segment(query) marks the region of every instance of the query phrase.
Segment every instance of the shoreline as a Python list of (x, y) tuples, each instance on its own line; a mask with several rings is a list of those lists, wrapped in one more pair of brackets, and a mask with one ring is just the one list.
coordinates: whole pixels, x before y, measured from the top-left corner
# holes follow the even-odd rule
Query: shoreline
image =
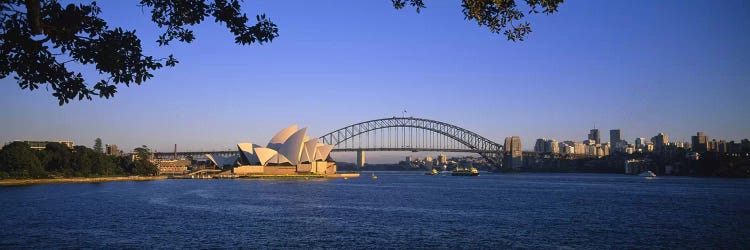
[(117, 181), (143, 181), (162, 180), (167, 179), (167, 176), (119, 176), (117, 177), (84, 177), (62, 178), (40, 179), (4, 179), (0, 180), (0, 186), (22, 186), (26, 185), (47, 184), (77, 183), (97, 183)]

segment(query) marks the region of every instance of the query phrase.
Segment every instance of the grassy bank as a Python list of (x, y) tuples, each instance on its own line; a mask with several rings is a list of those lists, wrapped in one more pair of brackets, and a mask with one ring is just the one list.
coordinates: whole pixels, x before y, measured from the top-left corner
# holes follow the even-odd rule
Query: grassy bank
[(121, 176), (119, 177), (102, 177), (88, 178), (84, 177), (68, 178), (37, 179), (4, 179), (0, 180), (0, 186), (17, 186), (22, 185), (45, 184), (72, 183), (95, 183), (115, 181), (141, 181), (160, 180), (167, 179), (167, 176)]

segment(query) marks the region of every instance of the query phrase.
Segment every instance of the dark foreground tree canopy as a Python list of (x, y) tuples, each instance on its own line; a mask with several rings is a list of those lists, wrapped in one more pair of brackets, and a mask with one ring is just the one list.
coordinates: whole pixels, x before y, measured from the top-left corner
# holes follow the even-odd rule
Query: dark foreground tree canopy
[[(174, 56), (157, 57), (143, 54), (141, 42), (134, 30), (118, 27), (110, 27), (99, 15), (101, 10), (94, 1), (89, 4), (69, 4), (64, 6), (56, 0), (0, 0), (0, 56), (0, 78), (14, 77), (21, 89), (35, 90), (41, 87), (50, 89), (61, 105), (75, 99), (110, 98), (117, 92), (117, 84), (138, 85), (153, 77), (153, 72), (165, 66), (172, 67), (179, 63)], [(244, 45), (270, 42), (279, 35), (277, 26), (264, 14), (257, 14), (253, 19), (242, 13), (240, 0), (141, 0), (139, 5), (150, 10), (152, 21), (165, 32), (156, 41), (161, 47), (175, 40), (190, 43), (196, 38), (190, 27), (210, 18), (224, 26), (235, 36), (235, 43)], [(520, 22), (528, 14), (540, 13), (550, 14), (556, 12), (562, 0), (523, 0), (522, 8), (513, 0), (462, 0), (464, 19), (475, 21), (481, 26), (487, 26), (492, 33), (503, 34), (511, 41), (522, 41), (531, 30), (529, 22)], [(96, 79), (85, 79), (81, 73), (70, 69), (68, 63), (93, 64), (101, 77)], [(418, 12), (427, 7), (423, 0), (390, 0), (397, 10), (411, 5)]]

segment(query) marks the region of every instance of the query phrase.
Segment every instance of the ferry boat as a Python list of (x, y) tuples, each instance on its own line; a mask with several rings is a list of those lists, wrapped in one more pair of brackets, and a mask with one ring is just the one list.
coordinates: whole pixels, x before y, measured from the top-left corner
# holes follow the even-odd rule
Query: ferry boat
[(437, 169), (433, 168), (434, 169), (430, 169), (432, 170), (424, 174), (429, 175), (438, 175), (438, 173)]
[(475, 168), (474, 167), (470, 168), (462, 168), (458, 167), (450, 174), (453, 176), (479, 176), (479, 171)]
[(637, 175), (640, 177), (656, 177), (656, 175), (651, 171), (644, 171)]

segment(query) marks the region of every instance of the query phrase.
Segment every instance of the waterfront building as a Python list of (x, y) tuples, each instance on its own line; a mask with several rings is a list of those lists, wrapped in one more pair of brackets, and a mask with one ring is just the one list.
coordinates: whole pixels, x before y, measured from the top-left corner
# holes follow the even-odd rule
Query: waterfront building
[[(425, 167), (430, 168), (435, 165), (435, 160), (431, 157), (426, 157), (424, 162), (423, 162)], [(429, 162), (428, 160), (429, 158)]]
[(40, 150), (41, 150), (45, 149), (47, 144), (50, 143), (59, 143), (64, 145), (70, 149), (74, 149), (72, 148), (76, 146), (75, 145), (74, 141), (44, 141), (24, 140), (17, 140), (14, 142), (23, 142), (29, 145), (31, 149)]
[[(303, 174), (333, 174), (337, 171), (335, 162), (329, 155), (334, 146), (319, 143), (317, 138), (310, 139), (306, 134), (306, 128), (298, 129), (296, 124), (282, 130), (272, 137), (266, 147), (250, 143), (237, 143), (238, 156), (229, 157), (207, 154), (206, 156), (213, 164), (227, 168), (231, 168), (232, 173), (239, 175), (259, 174), (276, 175)], [(364, 164), (364, 152), (362, 154), (362, 164)]]
[(178, 160), (170, 160), (154, 159), (150, 161), (155, 164), (158, 170), (158, 174), (163, 175), (179, 175), (184, 174), (188, 172), (188, 168), (191, 164), (191, 160), (184, 159)]
[(692, 141), (691, 142), (693, 148), (692, 151), (701, 153), (709, 151), (708, 143), (709, 139), (709, 137), (703, 134), (705, 133), (702, 132), (697, 132), (697, 135), (691, 137)]
[(599, 129), (593, 128), (595, 129), (591, 129), (589, 134), (588, 135), (588, 139), (590, 140), (594, 140), (596, 144), (602, 143), (601, 142), (600, 137), (600, 133)]

